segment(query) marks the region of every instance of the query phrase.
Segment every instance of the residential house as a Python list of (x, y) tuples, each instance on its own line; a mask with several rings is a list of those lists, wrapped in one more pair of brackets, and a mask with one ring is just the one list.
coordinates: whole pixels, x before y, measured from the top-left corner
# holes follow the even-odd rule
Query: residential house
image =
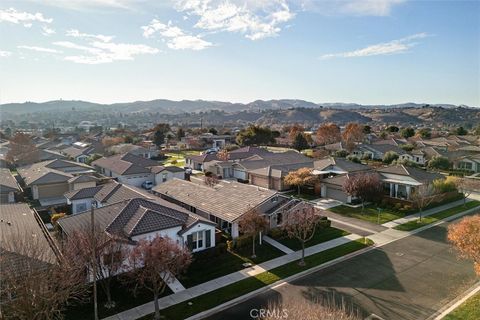
[(367, 158), (375, 160), (382, 160), (387, 152), (393, 152), (397, 153), (401, 157), (407, 154), (407, 152), (395, 145), (391, 144), (358, 144), (352, 153), (360, 159)]
[(119, 183), (114, 180), (111, 180), (106, 183), (95, 186), (72, 190), (64, 194), (67, 204), (71, 206), (71, 211), (73, 215), (91, 209), (92, 204), (97, 208), (114, 203), (140, 197), (145, 198), (151, 198), (151, 194), (148, 193), (141, 189)]
[(107, 157), (103, 157), (92, 162), (92, 165), (102, 174), (108, 177), (113, 177), (119, 182), (137, 187), (141, 187), (146, 180), (155, 183), (157, 175), (162, 175), (159, 163), (150, 159), (128, 153)]
[(212, 187), (204, 185), (202, 179), (192, 179), (192, 181), (174, 179), (153, 188), (154, 194), (158, 195), (163, 199), (179, 205), (195, 213), (216, 223), (219, 228), (229, 233), (235, 238), (239, 236), (239, 222), (245, 213), (251, 210), (257, 210), (269, 219), (270, 227), (275, 227), (281, 224), (283, 215), (287, 212), (306, 204), (298, 199), (293, 199), (280, 194), (275, 191), (254, 186), (231, 181), (221, 181), (216, 185)]
[[(215, 223), (210, 221), (183, 208), (158, 198), (154, 200), (141, 198), (136, 198), (125, 201), (121, 201), (95, 209), (95, 220), (99, 227), (109, 236), (116, 236), (117, 241), (122, 240), (132, 247), (137, 242), (144, 239), (150, 240), (157, 236), (168, 237), (182, 246), (187, 247), (194, 252), (201, 251), (215, 246)], [(89, 212), (84, 212), (59, 219), (58, 224), (63, 238), (67, 237), (75, 232), (89, 227), (91, 218)]]
[(185, 169), (175, 166), (159, 166), (151, 168), (153, 173), (154, 173), (155, 177), (155, 182), (154, 180), (155, 185), (158, 185), (167, 181), (171, 180), (175, 178), (180, 179), (184, 179), (185, 177)]
[(45, 206), (65, 203), (64, 193), (71, 189), (69, 182), (74, 176), (94, 173), (93, 168), (87, 165), (66, 160), (52, 160), (37, 163), (30, 165), (18, 168), (18, 173), (24, 185), (31, 190), (31, 197), (35, 200), (39, 200), (41, 205)]
[(154, 145), (153, 144), (148, 148), (139, 145), (127, 144), (118, 144), (120, 145), (116, 145), (109, 148), (109, 151), (114, 154), (119, 154), (128, 153), (133, 154), (137, 156), (149, 159), (153, 157), (157, 157), (159, 153), (158, 148)]
[(453, 167), (454, 169), (471, 171), (475, 173), (480, 172), (480, 154), (475, 154), (477, 155), (468, 155), (462, 156), (458, 158), (453, 161)]
[(429, 172), (421, 169), (402, 165), (395, 165), (377, 169), (377, 171), (381, 176), (384, 186), (385, 196), (392, 198), (408, 201), (412, 201), (412, 195), (419, 186), (427, 185), (438, 179), (444, 179), (445, 177), (438, 173)]
[(16, 180), (12, 174), (9, 169), (4, 168), (0, 168), (0, 204), (11, 203), (16, 202), (16, 196), (21, 193), (21, 189)]
[(315, 193), (320, 193), (321, 198), (328, 198), (340, 201), (346, 203), (350, 203), (352, 199), (350, 196), (343, 191), (343, 183), (349, 175), (373, 170), (370, 167), (362, 164), (353, 162), (342, 158), (327, 157), (326, 158), (315, 161), (314, 165), (315, 169), (311, 172), (319, 177), (319, 181), (315, 187)]
[[(55, 245), (39, 216), (25, 203), (0, 204), (0, 234), (3, 238), (0, 242), (0, 279), (5, 279), (5, 274), (13, 274), (20, 277), (25, 276), (35, 270), (42, 270), (57, 262)], [(7, 302), (13, 298), (11, 290), (2, 290), (2, 294), (0, 297), (0, 304)], [(18, 244), (24, 242), (26, 246), (35, 248), (35, 250), (25, 250), (25, 246)]]

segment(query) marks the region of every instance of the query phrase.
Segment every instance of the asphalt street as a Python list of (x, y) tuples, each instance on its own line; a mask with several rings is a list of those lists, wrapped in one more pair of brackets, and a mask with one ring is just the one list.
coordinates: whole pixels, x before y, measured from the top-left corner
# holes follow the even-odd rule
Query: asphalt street
[(212, 316), (207, 319), (249, 320), (253, 318), (251, 310), (265, 307), (273, 302), (280, 302), (289, 299), (307, 299), (313, 301), (325, 301), (325, 299), (338, 302), (344, 301), (347, 305), (357, 308), (366, 316), (374, 314), (384, 319), (394, 320), (399, 319), (425, 319), (473, 285), (478, 280), (473, 271), (472, 261), (458, 259), (456, 253), (446, 241), (447, 222), (439, 226), (434, 227), (321, 270), (276, 288), (267, 291)]

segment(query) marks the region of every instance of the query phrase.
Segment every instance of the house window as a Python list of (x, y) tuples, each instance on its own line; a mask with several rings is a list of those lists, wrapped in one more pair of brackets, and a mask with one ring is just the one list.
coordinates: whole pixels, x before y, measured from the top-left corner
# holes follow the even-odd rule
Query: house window
[(283, 220), (283, 214), (282, 212), (278, 212), (276, 216), (276, 222), (277, 226), (282, 224)]
[(193, 232), (192, 235), (192, 246), (193, 250), (203, 248), (204, 244), (204, 231), (200, 231), (196, 232)]
[(78, 205), (77, 203), (75, 207), (76, 211), (77, 212), (82, 212), (87, 210), (87, 206), (86, 203), (79, 203)]

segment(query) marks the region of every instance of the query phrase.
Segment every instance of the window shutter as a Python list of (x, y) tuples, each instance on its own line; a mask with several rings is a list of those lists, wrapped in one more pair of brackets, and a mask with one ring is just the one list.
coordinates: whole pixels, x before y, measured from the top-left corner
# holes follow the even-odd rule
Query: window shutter
[(194, 235), (191, 234), (187, 235), (187, 245), (190, 250), (194, 249), (193, 248), (193, 236)]
[(206, 249), (207, 248), (211, 247), (211, 230), (207, 230), (205, 231), (206, 243), (205, 241), (206, 245)]

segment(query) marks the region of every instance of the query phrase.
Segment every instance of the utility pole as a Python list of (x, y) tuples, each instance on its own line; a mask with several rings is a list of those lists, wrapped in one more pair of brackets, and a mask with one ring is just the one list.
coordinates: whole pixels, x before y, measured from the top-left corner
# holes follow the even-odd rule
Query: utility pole
[(97, 287), (96, 278), (97, 274), (96, 257), (96, 245), (95, 236), (94, 211), (95, 205), (94, 201), (92, 201), (91, 208), (91, 233), (92, 239), (91, 243), (92, 247), (92, 262), (93, 284), (93, 288), (94, 316), (94, 320), (99, 320), (98, 314), (97, 297)]

